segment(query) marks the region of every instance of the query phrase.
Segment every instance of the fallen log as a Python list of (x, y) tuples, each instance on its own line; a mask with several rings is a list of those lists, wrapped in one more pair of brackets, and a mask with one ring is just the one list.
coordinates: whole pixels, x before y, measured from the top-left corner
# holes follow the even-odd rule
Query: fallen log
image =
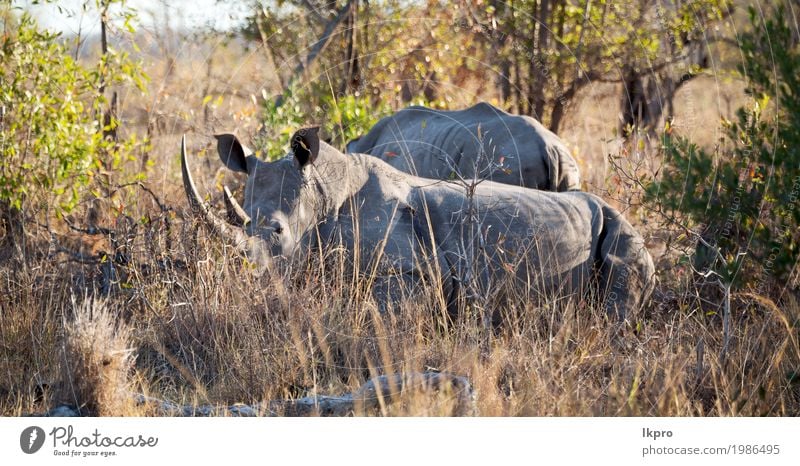
[[(474, 392), (468, 379), (450, 374), (434, 372), (382, 375), (369, 380), (355, 391), (341, 396), (328, 396), (322, 395), (283, 400), (273, 400), (252, 405), (242, 404), (224, 405), (182, 405), (139, 394), (132, 394), (137, 405), (147, 407), (159, 416), (193, 417), (225, 416), (242, 417), (308, 417), (317, 416), (328, 417), (361, 416), (382, 413), (386, 414), (386, 407), (399, 402), (410, 393), (422, 393), (435, 396), (448, 396), (452, 401), (452, 407), (445, 414), (451, 416), (474, 416), (478, 414), (475, 404)], [(38, 416), (57, 417), (81, 416), (81, 410), (76, 407), (62, 405)], [(443, 414), (437, 411), (433, 414)]]

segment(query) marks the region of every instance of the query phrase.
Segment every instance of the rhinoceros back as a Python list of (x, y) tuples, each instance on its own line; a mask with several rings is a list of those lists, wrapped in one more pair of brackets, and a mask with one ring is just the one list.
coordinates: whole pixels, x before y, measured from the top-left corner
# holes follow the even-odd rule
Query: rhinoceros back
[(422, 177), (435, 179), (476, 178), (546, 190), (574, 190), (580, 188), (577, 164), (559, 138), (534, 119), (526, 116), (512, 115), (484, 102), (466, 109), (455, 111), (442, 111), (419, 106), (409, 107), (379, 121), (368, 134), (348, 144), (348, 152), (369, 154), (380, 158), (396, 168)]

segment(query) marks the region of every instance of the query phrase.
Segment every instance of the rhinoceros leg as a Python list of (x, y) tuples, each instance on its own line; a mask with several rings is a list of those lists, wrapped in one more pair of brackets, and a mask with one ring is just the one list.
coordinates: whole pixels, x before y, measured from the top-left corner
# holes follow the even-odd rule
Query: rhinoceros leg
[(599, 282), (603, 297), (606, 313), (622, 321), (632, 318), (649, 297), (654, 286), (655, 269), (652, 259), (644, 244), (643, 237), (614, 209), (607, 206), (603, 208), (604, 223), (603, 238), (598, 250), (599, 274)]
[(444, 319), (452, 321), (457, 318), (459, 310), (459, 300), (465, 298), (457, 265), (448, 260), (448, 252), (434, 249), (432, 235), (423, 222), (416, 222), (413, 226), (416, 244), (413, 250), (412, 256), (405, 264), (403, 273), (386, 274), (375, 278), (372, 289), (374, 297), (382, 313), (397, 306), (401, 301), (426, 288), (421, 285), (426, 282), (432, 287), (438, 287), (440, 294), (435, 300), (440, 300), (443, 305)]
[(378, 309), (382, 314), (397, 308), (404, 299), (414, 295), (415, 291), (418, 287), (420, 281), (416, 275), (412, 273), (402, 273), (404, 274), (387, 275), (376, 277), (372, 287), (373, 297), (378, 305)]

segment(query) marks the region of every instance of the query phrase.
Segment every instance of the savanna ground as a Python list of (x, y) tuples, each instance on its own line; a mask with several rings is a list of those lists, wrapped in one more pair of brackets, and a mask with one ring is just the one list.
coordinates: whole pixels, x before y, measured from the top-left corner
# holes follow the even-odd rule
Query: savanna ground
[[(159, 53), (155, 38), (142, 31), (145, 71), (150, 77), (147, 94), (125, 86), (119, 89), (120, 130), (150, 135), (136, 162), (121, 168), (145, 175), (138, 181), (85, 196), (71, 213), (45, 222), (35, 215), (24, 220), (23, 241), (3, 241), (0, 258), (0, 414), (10, 416), (42, 412), (64, 403), (96, 415), (152, 415), (152, 407), (135, 405), (131, 392), (184, 404), (223, 405), (352, 392), (372, 377), (384, 374), (439, 371), (467, 377), (474, 387), (477, 412), (483, 416), (792, 416), (800, 414), (798, 325), (800, 304), (791, 289), (731, 294), (731, 341), (723, 358), (722, 293), (714, 284), (702, 282), (682, 258), (690, 239), (664, 226), (661, 218), (639, 203), (639, 186), (623, 177), (627, 166), (652, 176), (660, 165), (659, 145), (644, 135), (623, 140), (617, 132), (618, 85), (596, 81), (581, 90), (558, 131), (579, 161), (587, 190), (612, 201), (641, 230), (657, 265), (658, 283), (650, 303), (620, 332), (601, 311), (583, 303), (515, 301), (502, 311), (508, 317), (500, 328), (488, 332), (478, 319), (463, 317), (452, 323), (443, 318), (441, 294), (434, 285), (383, 315), (370, 295), (368, 278), (355, 279), (345, 264), (316, 257), (285, 272), (262, 272), (194, 220), (183, 193), (178, 155), (180, 137), (186, 135), (200, 189), (221, 210), (221, 184), (240, 185), (242, 180), (222, 170), (211, 134), (236, 131), (245, 141), (257, 137), (263, 99), (281, 86), (264, 53), (212, 38), (182, 42), (168, 54)], [(673, 127), (688, 133), (699, 144), (712, 147), (719, 138), (719, 123), (747, 101), (740, 79), (719, 73), (694, 79), (676, 93)], [(421, 390), (372, 414), (391, 415), (449, 415), (453, 394)], [(474, 87), (447, 90), (451, 109), (485, 100), (498, 104), (497, 96)], [(395, 98), (395, 110), (406, 104)], [(311, 79), (325, 80), (324, 72)]]

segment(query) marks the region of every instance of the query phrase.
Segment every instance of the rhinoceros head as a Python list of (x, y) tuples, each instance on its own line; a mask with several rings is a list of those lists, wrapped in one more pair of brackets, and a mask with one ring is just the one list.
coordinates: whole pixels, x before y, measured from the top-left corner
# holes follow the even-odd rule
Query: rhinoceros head
[[(313, 165), (319, 152), (320, 143), (317, 128), (306, 128), (295, 133), (291, 140), (292, 153), (274, 162), (267, 162), (260, 160), (232, 134), (216, 135), (218, 152), (221, 160), (229, 169), (247, 174), (243, 204), (241, 208), (233, 200), (233, 207), (238, 209), (246, 235), (262, 240), (273, 256), (288, 256), (294, 252), (306, 233), (314, 227), (318, 221), (323, 202), (315, 188)], [(190, 202), (194, 206), (202, 205), (188, 171), (185, 150), (182, 159), (184, 166), (184, 182)], [(218, 225), (215, 229), (230, 237), (233, 227), (218, 219), (204, 206), (206, 218), (213, 225)]]

